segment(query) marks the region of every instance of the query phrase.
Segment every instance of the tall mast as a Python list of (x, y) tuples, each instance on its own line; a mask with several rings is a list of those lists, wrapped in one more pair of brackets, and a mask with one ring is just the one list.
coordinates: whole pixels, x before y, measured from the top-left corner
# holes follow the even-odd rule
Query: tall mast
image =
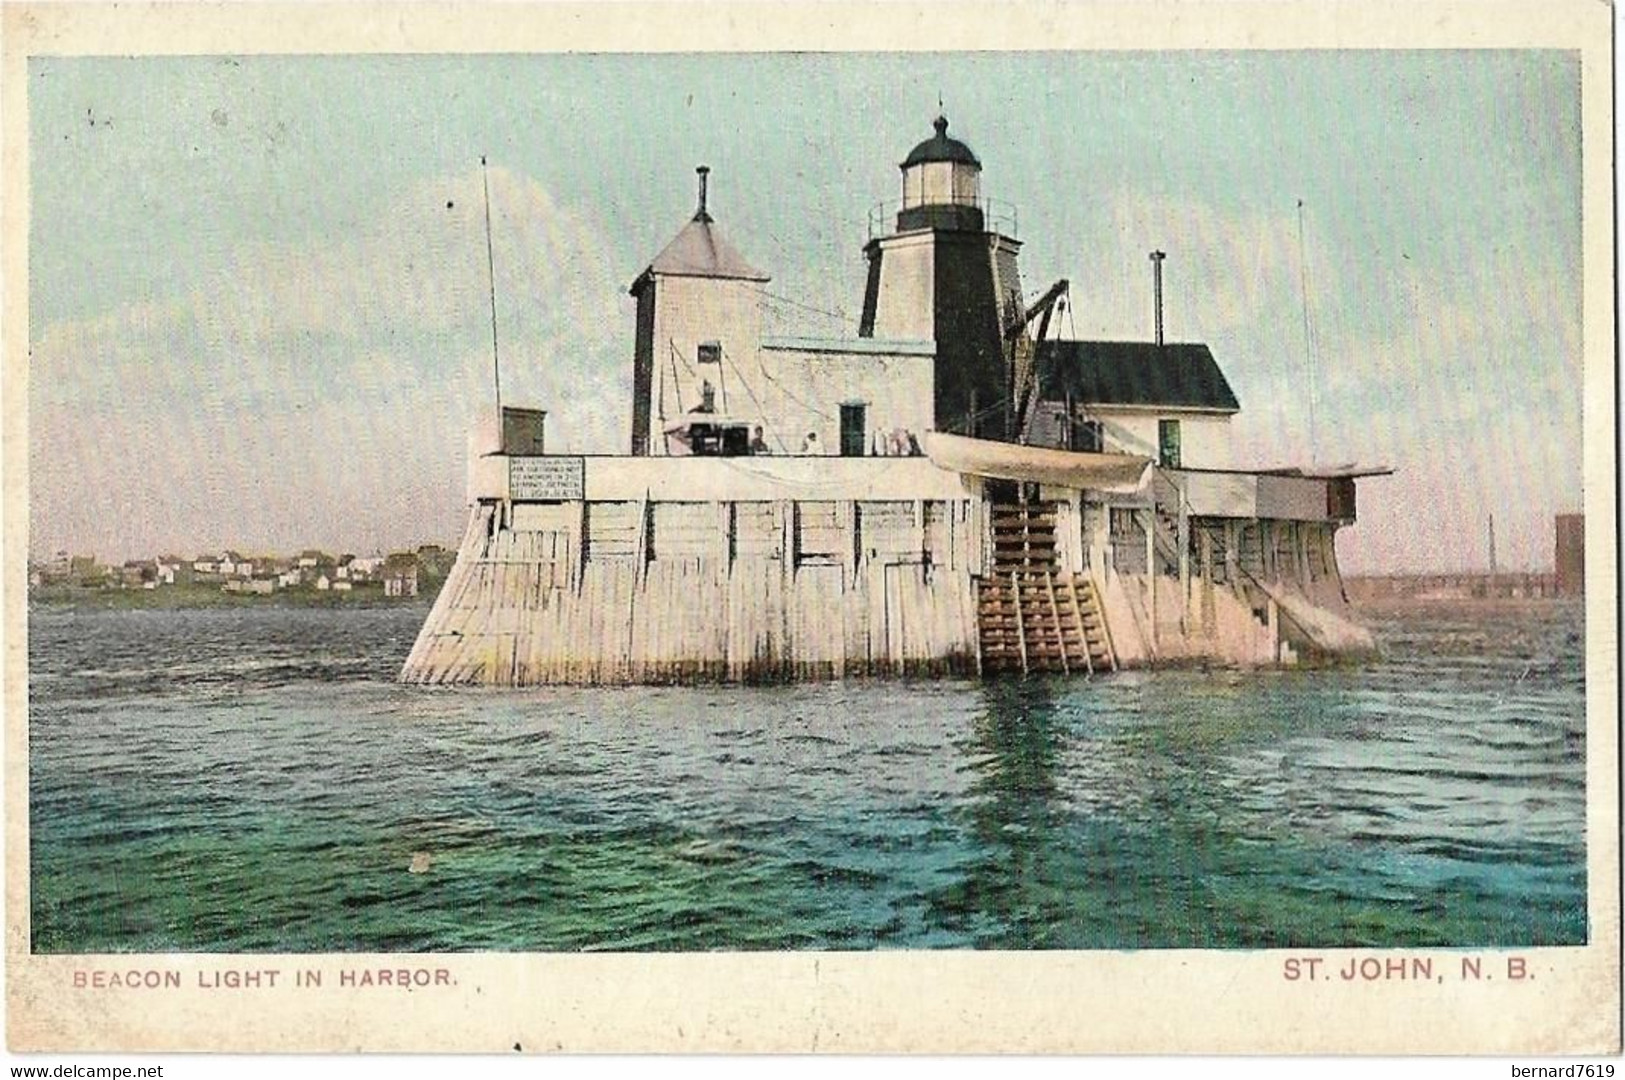
[(1302, 199), (1297, 199), (1298, 239), (1300, 252), (1300, 282), (1306, 367), (1309, 386), (1309, 421), (1312, 458), (1318, 456), (1316, 371), (1314, 359), (1310, 320), (1309, 293), (1304, 223), (1304, 203)]
[(500, 450), (502, 437), (502, 415), (497, 313), (494, 277), (494, 254), (492, 234), (489, 188), (486, 157), (482, 154), (481, 159), (488, 269), (491, 334), (493, 357), (493, 375), (497, 426), (496, 430)]

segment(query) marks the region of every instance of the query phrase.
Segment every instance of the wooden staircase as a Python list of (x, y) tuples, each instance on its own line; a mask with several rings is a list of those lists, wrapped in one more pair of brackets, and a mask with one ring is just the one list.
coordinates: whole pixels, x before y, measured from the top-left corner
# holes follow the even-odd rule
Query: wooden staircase
[(1089, 673), (1116, 670), (1116, 661), (1101, 604), (1092, 581), (1086, 575), (1060, 574), (1055, 532), (1056, 503), (995, 503), (992, 510), (994, 557), (991, 575), (978, 579), (979, 657), (982, 671)]

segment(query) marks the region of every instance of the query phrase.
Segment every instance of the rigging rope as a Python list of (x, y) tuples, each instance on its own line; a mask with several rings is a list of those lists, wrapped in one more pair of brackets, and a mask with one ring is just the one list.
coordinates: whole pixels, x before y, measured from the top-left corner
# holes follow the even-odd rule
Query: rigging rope
[(826, 420), (834, 420), (833, 416), (819, 409), (791, 392), (778, 380), (771, 375), (762, 363), (760, 355), (757, 357), (758, 366), (767, 381), (774, 384), (783, 394), (810, 412)]
[[(853, 322), (851, 316), (842, 312), (831, 311), (813, 306), (769, 291), (755, 286), (749, 286), (753, 292), (768, 300), (774, 301), (812, 313), (822, 315), (845, 324)], [(764, 308), (767, 304), (758, 304)]]
[[(737, 363), (728, 351), (724, 349), (722, 354), (726, 362), (733, 365), (739, 381), (755, 405), (763, 420), (764, 428), (767, 424), (767, 411), (762, 402), (758, 399)], [(770, 430), (773, 438), (779, 445), (782, 452), (789, 453), (789, 448), (776, 428)]]
[(669, 348), (673, 357), (682, 361), (684, 367), (688, 372), (692, 378), (698, 380), (699, 376), (695, 369), (681, 353), (676, 347), (674, 338), (668, 338)]

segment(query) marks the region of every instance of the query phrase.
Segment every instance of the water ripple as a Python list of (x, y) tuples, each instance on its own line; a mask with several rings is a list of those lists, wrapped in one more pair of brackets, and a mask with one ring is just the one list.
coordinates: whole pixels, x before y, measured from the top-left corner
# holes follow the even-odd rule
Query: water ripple
[(31, 612), (29, 632), (33, 940), (36, 951), (249, 951), (1107, 948), (1562, 944), (1585, 941), (1583, 620), (1578, 606), (1531, 607), (1521, 622), (1459, 610), (1380, 623), (1387, 659), (1367, 667), (1316, 671), (1131, 672), (1090, 680), (814, 684), (779, 688), (656, 688), (429, 692), (392, 683), (423, 609)]

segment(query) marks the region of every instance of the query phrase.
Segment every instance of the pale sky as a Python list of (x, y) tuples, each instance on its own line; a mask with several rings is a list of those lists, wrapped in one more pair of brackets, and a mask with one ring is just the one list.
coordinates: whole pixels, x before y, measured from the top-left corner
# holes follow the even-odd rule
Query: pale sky
[[(1581, 508), (1579, 57), (1536, 52), (801, 55), (42, 59), (31, 61), (30, 411), (31, 555), (69, 549), (109, 560), (171, 552), (389, 549), (461, 535), (468, 419), (490, 403), (490, 351), (479, 155), (489, 156), (505, 402), (549, 408), (548, 443), (556, 451), (625, 452), (634, 308), (625, 288), (693, 212), (695, 164), (712, 166), (711, 209), (725, 235), (772, 278), (774, 330), (815, 334), (856, 333), (868, 207), (899, 194), (898, 161), (929, 132), (940, 93), (953, 128), (983, 160), (983, 192), (1019, 208), (1023, 286), (1033, 294), (1068, 276), (1074, 307), (1064, 337), (1150, 337), (1149, 249), (1165, 249), (1167, 335), (1210, 344), (1243, 405), (1234, 425), (1238, 463), (1387, 462), (1398, 475), (1360, 484), (1360, 523), (1339, 537), (1345, 571), (1452, 569), (1486, 564), (1486, 515), (1495, 514), (1502, 567), (1550, 566), (1553, 513)], [(1306, 275), (1313, 329), (1305, 348), (1302, 285)], [(1299, 258), (1297, 200), (1304, 200), (1306, 261)]]

